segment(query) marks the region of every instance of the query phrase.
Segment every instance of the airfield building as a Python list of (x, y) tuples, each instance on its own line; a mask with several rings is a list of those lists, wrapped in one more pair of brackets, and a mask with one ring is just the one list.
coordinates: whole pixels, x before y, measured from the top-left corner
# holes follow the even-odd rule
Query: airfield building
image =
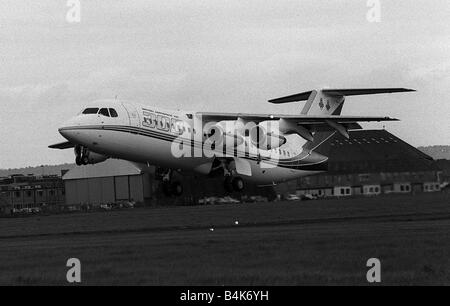
[[(223, 178), (209, 178), (199, 175), (188, 173), (181, 175), (175, 173), (175, 179), (182, 180), (184, 191), (181, 197), (166, 197), (163, 192), (160, 181), (155, 179), (155, 167), (135, 164), (127, 161), (115, 159), (109, 159), (104, 162), (92, 165), (78, 166), (68, 171), (63, 177), (66, 193), (66, 205), (75, 207), (88, 205), (93, 207), (123, 201), (132, 201), (144, 205), (182, 205), (197, 204), (200, 199), (213, 196), (224, 196)], [(258, 195), (263, 194), (268, 197), (275, 197), (272, 188), (260, 188), (250, 184), (246, 190), (247, 195)]]
[(29, 175), (12, 175), (8, 177), (0, 178), (0, 214), (10, 213), (13, 210), (33, 209), (37, 208), (41, 209), (45, 207), (50, 208), (64, 204), (65, 200), (65, 196), (64, 185), (60, 177), (56, 175), (41, 176)]
[(96, 164), (76, 167), (67, 172), (63, 177), (66, 193), (66, 205), (70, 206), (79, 205), (87, 205), (98, 206), (102, 204), (114, 203), (120, 201), (127, 201), (144, 202), (149, 201), (154, 192), (153, 187), (151, 174), (145, 172), (132, 163), (123, 160), (109, 159), (104, 162)]
[(317, 196), (335, 196), (374, 195), (390, 193), (410, 193), (439, 191), (442, 181), (442, 171), (437, 162), (427, 155), (385, 130), (364, 130), (360, 131), (351, 131), (349, 140), (339, 134), (335, 135), (317, 149), (319, 153), (329, 156), (329, 172), (301, 178), (282, 187), (287, 192), (301, 194), (309, 194)]

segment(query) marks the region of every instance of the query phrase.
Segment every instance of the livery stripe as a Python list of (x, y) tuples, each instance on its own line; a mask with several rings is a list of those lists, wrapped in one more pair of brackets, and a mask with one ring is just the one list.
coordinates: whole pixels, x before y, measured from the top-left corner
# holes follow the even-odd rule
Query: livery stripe
[[(184, 143), (188, 143), (193, 148), (198, 148), (203, 149), (204, 143), (203, 141), (196, 141), (195, 139), (183, 138), (178, 135), (169, 134), (138, 127), (114, 125), (93, 125), (91, 126), (75, 126), (62, 128), (59, 130), (102, 130), (122, 132), (127, 133), (145, 136), (156, 139), (171, 142), (178, 139)], [(328, 159), (324, 159), (323, 161), (312, 163), (305, 162), (304, 159), (308, 156), (303, 154), (299, 154), (291, 158), (285, 159), (273, 159), (269, 157), (255, 155), (248, 152), (244, 152), (243, 156), (237, 156), (237, 150), (234, 146), (233, 148), (226, 148), (226, 155), (233, 156), (259, 162), (263, 162), (275, 166), (297, 170), (321, 171), (326, 170), (325, 166)]]

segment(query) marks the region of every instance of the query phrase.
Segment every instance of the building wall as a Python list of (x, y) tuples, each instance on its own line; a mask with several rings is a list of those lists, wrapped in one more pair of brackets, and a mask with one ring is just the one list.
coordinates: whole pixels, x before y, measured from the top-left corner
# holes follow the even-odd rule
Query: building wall
[[(146, 189), (144, 186), (144, 175), (132, 175), (128, 176), (123, 176), (96, 178), (85, 178), (81, 179), (65, 180), (66, 198), (66, 205), (81, 205), (85, 204), (98, 205), (116, 202), (122, 200), (132, 200), (136, 202), (143, 202), (149, 197), (151, 190), (149, 185)], [(151, 182), (148, 178), (145, 182)]]
[[(439, 178), (440, 171), (433, 170), (427, 171), (411, 171), (404, 172), (391, 172), (369, 173), (324, 173), (316, 175), (299, 178), (294, 186), (291, 184), (283, 184), (283, 188), (278, 187), (277, 190), (280, 194), (294, 193), (301, 194), (310, 194), (320, 196), (340, 196), (340, 191), (338, 190), (340, 186), (347, 186), (352, 188), (351, 195), (355, 196), (362, 195), (372, 195), (392, 193), (407, 193), (430, 192), (439, 191), (440, 182)], [(333, 190), (332, 194), (326, 191), (331, 189)]]
[(102, 201), (107, 202), (113, 202), (115, 201), (114, 184), (114, 179), (110, 177), (105, 177), (107, 178), (98, 178), (101, 192), (101, 197)]
[(129, 192), (130, 196), (130, 200), (132, 200), (138, 202), (143, 202), (144, 200), (144, 195), (143, 176), (141, 175), (137, 176), (129, 176), (129, 186), (130, 190)]
[(17, 186), (12, 185), (8, 186), (2, 186), (2, 190), (0, 193), (0, 212), (5, 213), (9, 211), (13, 208), (24, 208), (41, 207), (45, 205), (58, 205), (64, 203), (65, 199), (65, 191), (63, 185), (51, 186), (39, 186), (27, 185)]
[(130, 198), (128, 185), (129, 181), (128, 180), (128, 176), (117, 176), (119, 177), (114, 177), (115, 195), (115, 199), (118, 200), (126, 200)]

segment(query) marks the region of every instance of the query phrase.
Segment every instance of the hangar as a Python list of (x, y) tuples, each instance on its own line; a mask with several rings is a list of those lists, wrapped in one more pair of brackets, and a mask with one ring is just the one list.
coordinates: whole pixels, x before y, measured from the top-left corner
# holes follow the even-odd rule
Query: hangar
[(123, 160), (113, 159), (109, 159), (104, 162), (93, 165), (89, 165), (76, 167), (66, 173), (63, 177), (66, 193), (66, 205), (98, 205), (108, 203), (112, 203), (124, 200), (130, 201), (143, 202), (149, 201), (152, 194), (151, 173), (146, 172), (132, 163)]
[(374, 195), (386, 193), (407, 193), (439, 191), (442, 180), (442, 171), (437, 162), (429, 156), (385, 130), (364, 130), (350, 132), (350, 140), (337, 133), (319, 147), (316, 151), (329, 157), (329, 171), (324, 173), (311, 176), (303, 177), (284, 186), (289, 192), (301, 194), (312, 194), (318, 196), (341, 196), (364, 195)]
[[(67, 172), (62, 178), (64, 182), (67, 206), (81, 206), (85, 205), (94, 206), (122, 201), (132, 201), (145, 205), (188, 205), (197, 204), (199, 200), (207, 197), (228, 195), (224, 189), (222, 177), (211, 178), (193, 173), (174, 174), (178, 180), (182, 180), (184, 192), (180, 197), (168, 197), (164, 195), (160, 181), (155, 178), (155, 167), (132, 163), (124, 160), (114, 159), (109, 159), (103, 162), (92, 165), (77, 166)], [(244, 195), (262, 195), (268, 198), (275, 198), (273, 187), (266, 187), (262, 188), (248, 183)], [(235, 193), (233, 197), (240, 197), (241, 193)]]

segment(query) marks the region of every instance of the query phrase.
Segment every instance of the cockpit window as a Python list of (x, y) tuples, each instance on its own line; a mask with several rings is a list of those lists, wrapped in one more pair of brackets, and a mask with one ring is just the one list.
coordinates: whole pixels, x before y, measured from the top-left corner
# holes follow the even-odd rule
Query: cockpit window
[(97, 108), (87, 108), (81, 113), (84, 114), (97, 114), (97, 113), (99, 109)]
[(118, 117), (118, 115), (115, 109), (111, 108), (109, 108), (109, 110), (111, 117)]
[(109, 113), (107, 108), (101, 108), (99, 112), (100, 115), (103, 115), (109, 117)]

